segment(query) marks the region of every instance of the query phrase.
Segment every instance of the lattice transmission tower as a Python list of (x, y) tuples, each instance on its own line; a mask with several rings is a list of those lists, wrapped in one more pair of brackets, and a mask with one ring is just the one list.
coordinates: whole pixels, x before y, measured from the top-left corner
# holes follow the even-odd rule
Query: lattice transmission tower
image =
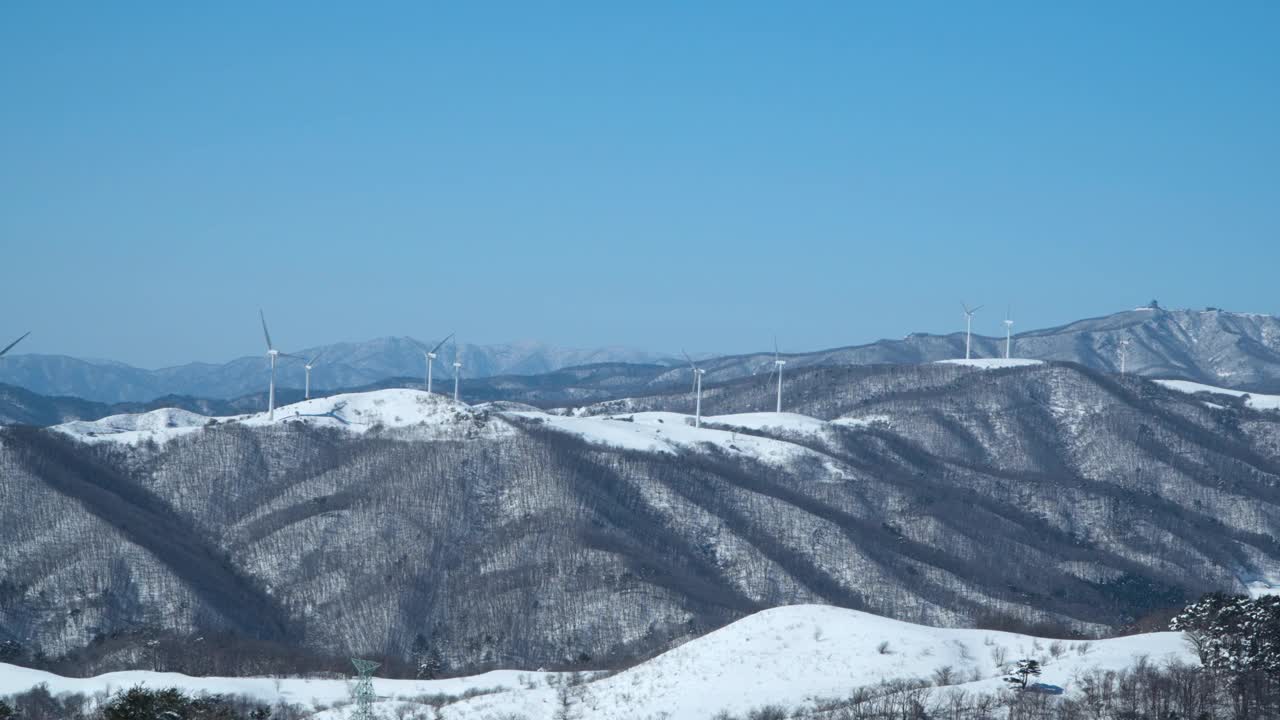
[(375, 720), (372, 709), (372, 704), (376, 699), (372, 681), (372, 674), (381, 664), (357, 658), (353, 658), (352, 662), (358, 673), (357, 681), (351, 692), (351, 696), (355, 706), (355, 711), (351, 716), (351, 720)]

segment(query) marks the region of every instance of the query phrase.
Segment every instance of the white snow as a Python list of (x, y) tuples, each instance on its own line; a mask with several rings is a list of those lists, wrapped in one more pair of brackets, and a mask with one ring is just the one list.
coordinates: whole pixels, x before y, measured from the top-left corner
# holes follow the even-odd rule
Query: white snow
[(888, 425), (892, 426), (892, 420), (891, 416), (882, 414), (872, 414), (859, 417), (843, 417), (832, 420), (830, 424), (848, 427), (867, 427), (878, 424)]
[[(281, 701), (311, 710), (349, 700), (352, 682), (344, 679), (281, 678), (261, 677), (194, 677), (182, 674), (146, 671), (129, 671), (109, 673), (89, 678), (69, 678), (42, 671), (0, 663), (0, 696), (23, 692), (44, 682), (53, 695), (64, 693), (92, 694), (102, 692), (109, 694), (139, 685), (151, 688), (177, 687), (191, 694), (203, 693), (246, 696), (267, 704), (274, 704)], [(474, 676), (437, 680), (398, 680), (374, 678), (374, 689), (379, 697), (388, 700), (430, 694), (461, 695), (467, 691), (516, 689), (532, 683), (545, 684), (554, 673), (501, 670)]]
[(1246, 405), (1254, 409), (1263, 410), (1275, 410), (1280, 409), (1280, 395), (1253, 394), (1243, 391), (1224, 388), (1183, 380), (1158, 380), (1153, 381), (1167, 388), (1180, 392), (1191, 394), (1203, 392), (1246, 398)]
[[(624, 449), (675, 454), (682, 451), (713, 447), (729, 452), (747, 454), (763, 462), (783, 466), (807, 456), (817, 459), (828, 468), (831, 480), (844, 477), (844, 473), (827, 457), (802, 446), (784, 440), (761, 437), (729, 430), (693, 426), (694, 416), (668, 412), (643, 412), (617, 415), (576, 417), (553, 415), (540, 412), (516, 412), (509, 415), (540, 421), (550, 428), (575, 435), (587, 442), (599, 445)], [(745, 429), (765, 429), (769, 421), (760, 419), (764, 414), (703, 417), (709, 423), (724, 420), (726, 425), (736, 425)], [(779, 427), (799, 429), (810, 432), (824, 424), (819, 420), (798, 415), (785, 415), (779, 421)]]
[(935, 362), (946, 364), (952, 364), (984, 369), (996, 369), (1029, 366), (1042, 364), (1045, 362), (1037, 359), (1015, 358), (975, 358), (971, 359), (948, 359)]
[[(1052, 641), (1014, 634), (977, 630), (932, 628), (892, 620), (852, 610), (810, 605), (765, 610), (686, 644), (630, 670), (586, 684), (583, 696), (584, 716), (606, 720), (640, 717), (667, 717), (673, 720), (703, 720), (724, 709), (737, 715), (764, 704), (780, 704), (792, 709), (811, 705), (816, 698), (846, 697), (853, 687), (874, 684), (884, 679), (929, 677), (935, 669), (951, 665), (966, 690), (994, 691), (1003, 686), (992, 649), (1004, 648), (1006, 664), (1025, 657), (1039, 658), (1045, 666), (1039, 681), (1071, 690), (1075, 673), (1090, 667), (1117, 669), (1131, 665), (1143, 654), (1156, 663), (1169, 658), (1191, 663), (1195, 659), (1180, 633), (1159, 633), (1093, 642), (1082, 655), (1077, 644), (1063, 642), (1063, 655), (1054, 659), (1048, 649)], [(444, 717), (450, 720), (474, 720), (504, 712), (523, 714), (534, 720), (552, 718), (554, 691), (548, 689), (506, 693), (476, 698), (445, 708)], [(964, 683), (975, 671), (983, 679)], [(882, 642), (888, 642), (885, 654), (878, 649)]]
[[(891, 620), (861, 612), (825, 606), (799, 605), (763, 611), (706, 635), (623, 672), (584, 683), (575, 694), (576, 716), (604, 720), (666, 716), (670, 720), (704, 720), (722, 709), (739, 715), (764, 704), (780, 704), (789, 708), (810, 707), (816, 699), (846, 697), (851, 689), (895, 678), (926, 678), (943, 666), (953, 667), (959, 688), (992, 693), (1003, 685), (999, 678), (1017, 659), (1031, 657), (1043, 662), (1040, 682), (1073, 691), (1078, 673), (1090, 669), (1122, 669), (1144, 656), (1156, 664), (1170, 659), (1195, 664), (1195, 657), (1180, 633), (1156, 633), (1082, 643), (1062, 640), (1056, 658), (1051, 640), (984, 630), (934, 628)], [(268, 703), (283, 700), (311, 708), (347, 698), (348, 681), (256, 678), (191, 678), (183, 675), (143, 672), (114, 673), (90, 679), (72, 679), (0, 664), (0, 695), (18, 692), (45, 681), (53, 693), (114, 690), (142, 683), (152, 687), (174, 686), (192, 691), (246, 694)], [(446, 720), (478, 720), (516, 713), (533, 720), (550, 720), (558, 707), (552, 674), (506, 670), (468, 678), (433, 681), (374, 680), (379, 717), (394, 718), (414, 694), (439, 693), (457, 695), (472, 688), (500, 688), (500, 692), (478, 696), (443, 707)], [(350, 707), (319, 712), (316, 719), (336, 720), (349, 717)], [(997, 653), (1003, 653), (1004, 667), (997, 666)]]
[(808, 416), (794, 413), (758, 412), (703, 417), (703, 422), (708, 423), (774, 433), (790, 433), (808, 435), (821, 434), (828, 430), (827, 422)]
[(614, 448), (673, 454), (711, 449), (746, 455), (775, 466), (786, 466), (801, 458), (817, 459), (828, 470), (827, 479), (838, 480), (847, 476), (837, 462), (800, 444), (803, 440), (827, 435), (840, 427), (863, 427), (877, 421), (887, 421), (887, 417), (844, 418), (829, 422), (794, 413), (747, 413), (704, 417), (704, 427), (694, 428), (692, 416), (673, 412), (643, 412), (606, 415), (559, 415), (512, 403), (491, 403), (472, 406), (455, 402), (446, 396), (405, 389), (389, 389), (308, 400), (276, 408), (274, 420), (265, 413), (211, 418), (182, 410), (166, 409), (140, 414), (115, 416), (96, 421), (75, 421), (53, 428), (87, 442), (113, 442), (133, 444), (150, 439), (161, 443), (210, 427), (231, 423), (257, 428), (301, 423), (361, 434), (379, 428), (417, 439), (468, 439), (501, 437), (514, 432), (510, 422), (519, 419), (543, 423), (549, 428), (574, 435), (590, 443)]
[(178, 409), (163, 409), (141, 414), (118, 415), (95, 421), (77, 421), (58, 425), (52, 428), (88, 442), (106, 441), (133, 444), (145, 440), (164, 442), (196, 431), (208, 425), (235, 423), (253, 427), (302, 423), (315, 426), (340, 428), (359, 435), (374, 429), (412, 429), (421, 437), (452, 437), (461, 432), (474, 432), (482, 428), (490, 435), (501, 434), (508, 429), (502, 424), (481, 422), (488, 411), (484, 406), (469, 406), (442, 395), (407, 389), (385, 389), (371, 392), (343, 394), (308, 400), (276, 408), (273, 420), (265, 413), (220, 417), (210, 417)]
[(94, 421), (75, 421), (59, 425), (53, 428), (88, 441), (107, 439), (129, 444), (134, 444), (142, 440), (151, 439), (161, 442), (195, 431), (209, 422), (211, 418), (196, 413), (174, 408), (165, 408), (139, 414), (124, 414), (111, 416)]

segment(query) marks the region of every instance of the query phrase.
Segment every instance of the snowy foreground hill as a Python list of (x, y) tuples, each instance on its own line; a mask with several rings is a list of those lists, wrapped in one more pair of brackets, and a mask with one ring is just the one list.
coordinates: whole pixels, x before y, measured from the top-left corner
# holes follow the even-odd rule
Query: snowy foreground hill
[[(572, 716), (604, 720), (639, 718), (706, 720), (722, 710), (738, 715), (769, 703), (795, 710), (811, 709), (816, 701), (844, 698), (855, 688), (895, 679), (923, 679), (935, 682), (945, 667), (952, 675), (941, 684), (979, 693), (997, 693), (1005, 684), (999, 679), (1018, 658), (1036, 658), (1045, 666), (1039, 682), (1071, 694), (1082, 671), (1127, 669), (1143, 658), (1156, 664), (1172, 661), (1195, 664), (1195, 657), (1181, 633), (1155, 633), (1089, 642), (1051, 640), (1010, 633), (962, 629), (942, 629), (899, 622), (861, 612), (824, 606), (800, 605), (762, 611), (619, 673), (584, 673), (583, 682), (562, 694), (557, 687), (570, 679), (564, 674), (504, 670), (473, 677), (433, 681), (375, 679), (378, 717), (395, 718), (430, 709), (422, 696), (454, 696), (431, 700), (442, 705), (442, 717), (452, 720), (517, 717), (551, 720), (565, 701), (572, 705)], [(109, 692), (141, 683), (154, 688), (173, 686), (196, 692), (242, 694), (270, 704), (282, 701), (313, 710), (316, 719), (339, 720), (350, 716), (348, 680), (233, 678), (196, 678), (169, 673), (127, 672), (74, 680), (14, 666), (0, 665), (0, 696), (22, 691), (43, 682), (54, 692)]]
[[(319, 669), (335, 658), (365, 655), (407, 664), (415, 646), (432, 647), (455, 674), (506, 668), (615, 668), (664, 651), (770, 607), (821, 603), (939, 627), (988, 627), (1104, 635), (1216, 591), (1267, 591), (1280, 573), (1280, 415), (1222, 394), (1194, 394), (1062, 363), (931, 365), (795, 369), (787, 375), (783, 413), (772, 413), (776, 390), (759, 378), (705, 386), (703, 427), (693, 428), (689, 394), (656, 395), (548, 412), (509, 403), (467, 404), (409, 389), (350, 394), (287, 405), (275, 413), (215, 418), (169, 410), (40, 428), (0, 427), (0, 640), (15, 640), (27, 656), (60, 659), (75, 673), (158, 666), (200, 675), (257, 674), (279, 658), (301, 653)], [(230, 637), (235, 652), (204, 656), (185, 652), (194, 637)], [(237, 641), (264, 643), (247, 657)]]

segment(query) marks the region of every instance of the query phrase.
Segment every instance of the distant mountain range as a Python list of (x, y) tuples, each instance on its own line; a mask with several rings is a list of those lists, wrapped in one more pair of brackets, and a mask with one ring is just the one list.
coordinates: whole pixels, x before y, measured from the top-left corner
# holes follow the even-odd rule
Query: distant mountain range
[[(51, 396), (70, 396), (103, 403), (146, 402), (168, 395), (228, 400), (264, 391), (267, 366), (265, 357), (242, 357), (223, 364), (195, 363), (149, 371), (118, 362), (80, 359), (57, 355), (15, 354), (0, 360), (0, 382)], [(312, 388), (323, 391), (369, 386), (391, 378), (422, 378), (425, 372), (423, 352), (417, 341), (408, 337), (386, 337), (363, 342), (347, 342), (289, 351), (307, 359), (323, 354), (312, 375)], [(599, 363), (663, 363), (665, 355), (624, 348), (571, 349), (533, 342), (522, 342), (496, 345), (458, 344), (458, 352), (467, 379), (504, 375), (538, 375), (566, 367)], [(303, 362), (284, 359), (279, 365), (279, 387), (303, 387)], [(436, 362), (433, 375), (437, 379), (452, 384), (452, 346), (448, 347)]]
[[(1280, 392), (1280, 317), (1216, 310), (1168, 310), (1152, 306), (1014, 335), (1012, 353), (1016, 357), (1075, 362), (1097, 370), (1119, 371), (1121, 340), (1129, 339), (1127, 371), (1146, 377), (1180, 379), (1253, 392)], [(663, 354), (622, 348), (579, 350), (527, 342), (498, 345), (459, 345), (466, 383), (484, 400), (509, 399), (538, 404), (587, 402), (675, 388), (688, 377), (683, 361)], [(148, 403), (168, 395), (230, 402), (264, 392), (266, 359), (247, 356), (224, 364), (198, 363), (147, 371), (119, 363), (42, 355), (11, 355), (0, 361), (0, 381), (45, 395), (74, 397), (104, 403)], [(313, 388), (320, 392), (421, 382), (424, 366), (421, 348), (412, 338), (398, 337), (335, 344), (296, 351), (305, 358), (324, 353), (313, 375)], [(912, 334), (903, 338), (813, 352), (784, 354), (788, 370), (812, 366), (922, 363), (964, 356), (964, 334)], [(757, 353), (700, 360), (709, 384), (765, 373), (772, 367), (772, 353)], [(974, 357), (1003, 356), (1004, 338), (974, 335)], [(303, 381), (301, 362), (282, 362), (279, 383), (284, 388), (301, 388)], [(435, 378), (452, 385), (452, 366), (444, 358), (435, 366)], [(561, 375), (557, 371), (589, 365), (590, 370)], [(581, 389), (584, 374), (593, 389)], [(502, 382), (482, 382), (497, 377), (509, 378)]]

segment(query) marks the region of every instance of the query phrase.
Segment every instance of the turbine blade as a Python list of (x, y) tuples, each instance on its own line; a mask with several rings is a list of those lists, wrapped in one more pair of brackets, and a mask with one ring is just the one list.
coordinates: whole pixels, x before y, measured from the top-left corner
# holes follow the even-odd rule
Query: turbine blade
[(979, 305), (971, 310), (971, 313), (975, 313), (979, 310), (980, 310), (985, 306), (983, 305)]
[(682, 353), (683, 355), (689, 363), (691, 368), (692, 368), (696, 371), (697, 367), (694, 363), (690, 356), (682, 348)]
[(325, 350), (322, 350), (316, 354), (311, 360), (306, 363), (309, 366), (314, 366), (320, 357), (324, 356)]
[(30, 334), (30, 330), (18, 338), (11, 343), (2, 350), (0, 350), (0, 358), (6, 354), (15, 346)]
[(264, 313), (260, 308), (260, 317), (268, 350), (274, 349), (272, 341), (268, 331)]
[(433, 349), (428, 352), (434, 353), (438, 351), (441, 347), (453, 337), (453, 333), (443, 339), (438, 343), (437, 343)]

